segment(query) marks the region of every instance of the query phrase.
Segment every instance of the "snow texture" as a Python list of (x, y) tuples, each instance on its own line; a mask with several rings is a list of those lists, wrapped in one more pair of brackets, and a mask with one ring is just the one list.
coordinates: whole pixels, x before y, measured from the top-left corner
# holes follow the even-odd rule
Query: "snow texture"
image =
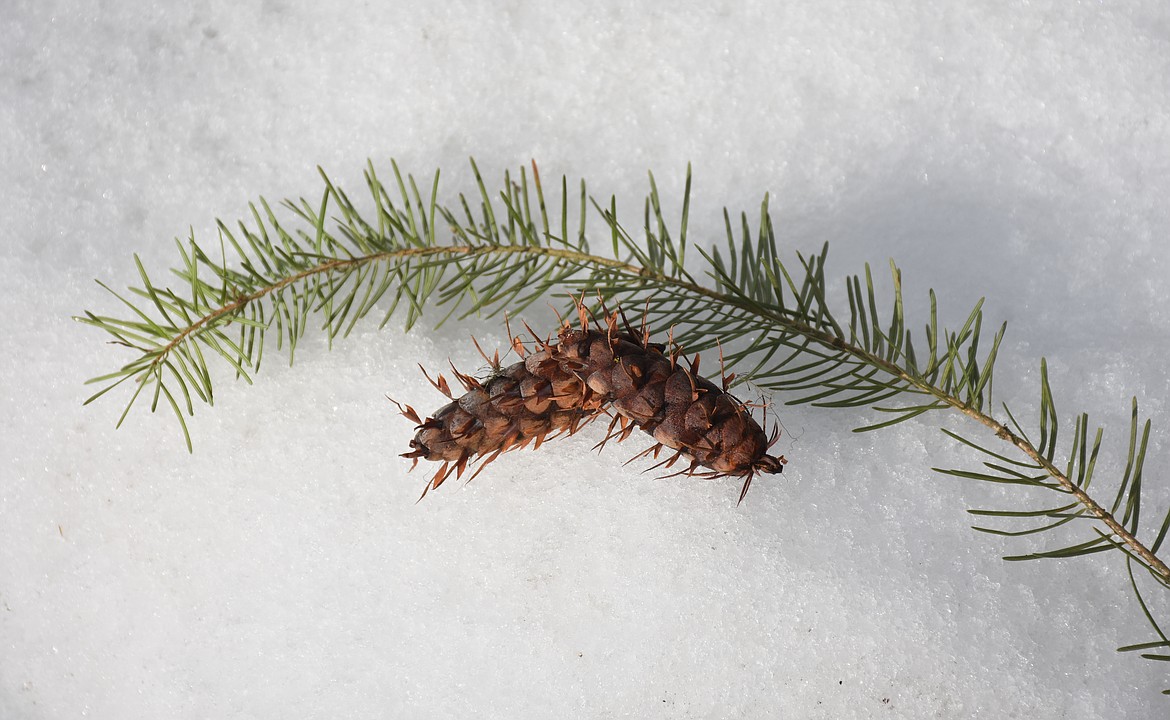
[[(954, 326), (983, 295), (989, 324), (1009, 321), (995, 393), (1034, 422), (1040, 355), (1048, 358), (1066, 429), (1079, 409), (1107, 426), (1101, 495), (1120, 474), (1131, 395), (1155, 421), (1147, 474), (1147, 533), (1170, 501), (1167, 442), (1170, 338), (1170, 5), (1157, 0), (1104, 4), (976, 0), (942, 9), (918, 2), (684, 2), (638, 9), (628, 3), (91, 2), (7, 0), (0, 22), (0, 338), (0, 718), (662, 717), (1151, 718), (1167, 714), (1165, 667), (1113, 649), (1153, 638), (1131, 595), (1120, 554), (1028, 565), (999, 559), (1071, 538), (998, 538), (971, 532), (967, 507), (1030, 509), (1045, 501), (1015, 489), (968, 484), (929, 471), (975, 462), (938, 432), (939, 416), (860, 436), (850, 430), (875, 416), (801, 406), (783, 410), (788, 472), (758, 482), (739, 508), (735, 481), (657, 480), (622, 464), (645, 440), (589, 453), (601, 430), (501, 459), (467, 487), (452, 482), (415, 505), (425, 477), (399, 458), (413, 432), (383, 394), (432, 410), (443, 402), (415, 365), (480, 367), (468, 335), (499, 346), (506, 334), (496, 319), (433, 328), (437, 312), (408, 334), (368, 322), (331, 351), (311, 332), (290, 369), (273, 355), (251, 388), (217, 365), (218, 401), (191, 420), (196, 452), (188, 455), (173, 418), (139, 409), (115, 432), (123, 394), (82, 409), (85, 379), (113, 370), (131, 356), (70, 316), (119, 309), (92, 279), (118, 288), (137, 282), (133, 253), (160, 279), (175, 260), (175, 235), (217, 244), (214, 219), (239, 220), (255, 198), (320, 197), (319, 164), (356, 195), (367, 157), (388, 172), (390, 157), (425, 179), (442, 167), (444, 198), (473, 189), (467, 156), (494, 181), (536, 158), (545, 178), (586, 178), (601, 199), (615, 194), (627, 225), (639, 226), (648, 169), (677, 214), (688, 160), (694, 165), (691, 241), (709, 243), (722, 236), (722, 206), (754, 212), (766, 191), (785, 247), (811, 253), (828, 240), (834, 287), (869, 261), (885, 286), (888, 257), (903, 267), (909, 307), (922, 325), (929, 286), (939, 291), (942, 318)], [(525, 318), (547, 327), (552, 313), (536, 307)], [(975, 430), (958, 416), (947, 427)]]

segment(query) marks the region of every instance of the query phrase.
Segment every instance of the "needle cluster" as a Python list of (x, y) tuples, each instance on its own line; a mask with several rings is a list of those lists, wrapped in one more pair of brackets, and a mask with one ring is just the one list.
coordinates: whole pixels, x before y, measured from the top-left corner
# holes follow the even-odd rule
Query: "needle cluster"
[[(687, 242), (691, 184), (688, 170), (680, 218), (666, 218), (652, 176), (644, 208), (644, 232), (634, 238), (619, 221), (615, 198), (601, 203), (562, 177), (559, 190), (545, 191), (536, 167), (504, 176), (502, 192), (492, 195), (472, 162), (479, 197), (440, 204), (437, 172), (427, 194), (392, 162), (394, 181), (384, 185), (371, 165), (366, 174), (371, 206), (363, 209), (327, 178), (320, 202), (285, 202), (291, 223), (261, 199), (246, 222), (219, 225), (219, 246), (212, 250), (191, 239), (177, 242), (179, 263), (161, 283), (135, 259), (140, 284), (116, 296), (122, 312), (86, 312), (76, 320), (99, 329), (131, 356), (121, 367), (91, 381), (102, 386), (86, 403), (124, 386), (130, 391), (118, 425), (141, 398), (171, 408), (191, 448), (186, 418), (198, 402), (214, 403), (212, 358), (219, 357), (246, 382), (259, 370), (265, 348), (287, 349), (289, 361), (308, 326), (319, 325), (331, 341), (347, 335), (358, 321), (377, 310), (384, 324), (399, 314), (409, 329), (429, 306), (447, 306), (447, 318), (516, 313), (557, 290), (586, 291), (611, 304), (643, 308), (643, 332), (615, 332), (606, 327), (571, 332), (485, 382), (457, 374), (468, 393), (421, 424), (416, 458), (436, 459), (458, 474), (470, 461), (572, 430), (604, 408), (623, 430), (639, 426), (693, 469), (732, 475), (780, 470), (761, 434), (740, 415), (742, 407), (730, 397), (731, 375), (718, 384), (703, 379), (644, 335), (667, 333), (693, 353), (722, 344), (727, 367), (789, 403), (867, 413), (866, 432), (940, 413), (964, 418), (970, 432), (947, 434), (984, 455), (977, 467), (940, 470), (951, 476), (1021, 488), (1011, 507), (970, 510), (983, 520), (976, 530), (1008, 537), (1042, 534), (1056, 539), (1048, 549), (1007, 557), (1011, 560), (1081, 557), (1103, 553), (1124, 559), (1138, 607), (1154, 632), (1152, 640), (1120, 648), (1160, 662), (1170, 660), (1170, 638), (1156, 618), (1170, 595), (1170, 569), (1159, 555), (1170, 533), (1170, 511), (1152, 517), (1143, 501), (1143, 470), (1150, 429), (1133, 403), (1127, 445), (1104, 463), (1103, 428), (1094, 428), (1085, 412), (1061, 418), (1043, 359), (1037, 405), (1021, 412), (993, 400), (996, 360), (1006, 326), (984, 334), (981, 300), (955, 331), (940, 324), (933, 290), (927, 321), (915, 332), (902, 304), (902, 272), (890, 262), (891, 293), (878, 292), (870, 268), (844, 279), (843, 292), (830, 289), (826, 247), (782, 262), (766, 196), (755, 223), (724, 211), (726, 241)], [(586, 230), (589, 216), (600, 220), (600, 232)], [(1155, 591), (1162, 604), (1146, 601)]]

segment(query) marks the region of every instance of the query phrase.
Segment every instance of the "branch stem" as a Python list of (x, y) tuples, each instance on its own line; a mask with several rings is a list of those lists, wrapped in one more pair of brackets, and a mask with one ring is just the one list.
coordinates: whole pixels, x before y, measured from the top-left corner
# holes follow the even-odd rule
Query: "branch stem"
[(396, 262), (435, 256), (462, 256), (468, 258), (483, 255), (501, 256), (510, 255), (542, 256), (584, 267), (600, 267), (645, 280), (654, 285), (669, 285), (688, 293), (701, 296), (754, 313), (789, 332), (800, 335), (825, 347), (851, 355), (914, 387), (990, 429), (997, 437), (1012, 444), (1040, 467), (1093, 516), (1108, 527), (1112, 535), (1138, 557), (1164, 582), (1170, 584), (1170, 568), (1109, 512), (1037, 450), (1030, 442), (1012, 432), (1007, 426), (927, 381), (924, 377), (910, 373), (892, 361), (869, 352), (840, 336), (798, 321), (773, 306), (765, 305), (697, 284), (692, 281), (614, 259), (563, 248), (528, 245), (450, 245), (406, 248), (346, 259), (324, 262), (283, 278), (250, 294), (242, 295), (194, 321), (158, 351), (146, 373), (165, 361), (169, 353), (192, 336), (271, 294), (313, 276), (345, 271), (379, 262)]

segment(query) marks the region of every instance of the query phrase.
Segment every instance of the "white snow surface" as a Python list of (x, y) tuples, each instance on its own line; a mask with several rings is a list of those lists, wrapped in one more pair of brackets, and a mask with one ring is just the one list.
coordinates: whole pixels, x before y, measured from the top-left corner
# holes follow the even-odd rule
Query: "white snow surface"
[[(425, 181), (440, 167), (444, 199), (475, 190), (466, 157), (473, 155), (491, 184), (535, 158), (544, 178), (585, 178), (599, 199), (616, 196), (627, 226), (639, 227), (648, 169), (677, 215), (688, 161), (694, 168), (690, 242), (720, 241), (723, 206), (755, 213), (766, 191), (789, 260), (829, 243), (832, 287), (870, 263), (886, 289), (889, 257), (900, 264), (915, 328), (926, 322), (928, 287), (939, 292), (941, 318), (953, 327), (985, 296), (986, 330), (1009, 321), (994, 392), (1035, 423), (1040, 355), (1047, 356), (1066, 434), (1082, 409), (1108, 428), (1097, 477), (1106, 503), (1122, 470), (1131, 395), (1153, 419), (1142, 529), (1152, 535), (1170, 498), (1166, 433), (1170, 343), (1170, 5), (1156, 0), (1109, 3), (1009, 2), (763, 2), (591, 3), (91, 2), (7, 1), (0, 18), (0, 337), (0, 718), (683, 718), (1165, 718), (1166, 667), (1113, 649), (1152, 639), (1117, 552), (1062, 562), (1006, 563), (1001, 558), (1093, 535), (1000, 538), (972, 532), (967, 508), (1037, 509), (1051, 498), (932, 474), (931, 466), (973, 468), (978, 462), (938, 430), (977, 431), (962, 416), (928, 416), (879, 433), (851, 433), (876, 413), (784, 406), (786, 473), (758, 480), (741, 506), (735, 480), (658, 479), (622, 462), (648, 443), (639, 437), (591, 454), (603, 428), (500, 459), (468, 486), (452, 481), (415, 505), (426, 476), (401, 458), (413, 431), (383, 395), (429, 410), (445, 403), (416, 367), (481, 366), (468, 335), (490, 348), (507, 342), (498, 318), (435, 326), (437, 311), (408, 333), (369, 320), (332, 349), (310, 331), (290, 368), (273, 353), (251, 387), (214, 359), (217, 401), (190, 420), (196, 450), (189, 455), (173, 417), (140, 407), (115, 431), (125, 392), (83, 408), (87, 380), (134, 357), (71, 315), (125, 312), (92, 279), (119, 289), (138, 282), (133, 253), (163, 283), (177, 256), (172, 238), (189, 234), (216, 248), (215, 218), (244, 219), (249, 200), (321, 195), (317, 165), (357, 196), (367, 157), (388, 174), (390, 158)], [(524, 318), (547, 328), (552, 312), (536, 306)]]

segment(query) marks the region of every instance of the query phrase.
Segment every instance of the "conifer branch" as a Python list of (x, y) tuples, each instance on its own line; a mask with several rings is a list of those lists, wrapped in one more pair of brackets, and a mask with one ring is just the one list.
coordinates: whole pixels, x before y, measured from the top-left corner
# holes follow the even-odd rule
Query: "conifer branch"
[[(1170, 529), (1169, 511), (1151, 542), (1140, 527), (1144, 458), (1152, 425), (1140, 422), (1133, 400), (1126, 467), (1108, 504), (1091, 484), (1103, 438), (1101, 427), (1091, 434), (1087, 414), (1077, 415), (1067, 453), (1057, 458), (1060, 425), (1045, 362), (1041, 361), (1039, 416), (1034, 442), (1005, 403), (1003, 420), (991, 415), (994, 366), (1006, 325), (983, 344), (981, 300), (956, 332), (939, 325), (935, 293), (930, 291), (930, 315), (917, 351), (905, 317), (900, 270), (891, 262), (892, 299), (879, 304), (871, 269), (845, 280), (848, 317), (837, 314), (826, 279), (827, 246), (790, 266), (781, 261), (765, 196), (755, 228), (742, 213), (737, 224), (725, 210), (726, 246), (687, 243), (691, 179), (688, 171), (677, 240), (664, 216), (653, 177), (644, 209), (644, 236), (636, 241), (619, 222), (614, 199), (605, 206), (590, 198), (582, 182), (570, 212), (569, 182), (561, 180), (559, 212), (549, 203), (535, 165), (515, 180), (506, 173), (503, 192), (493, 199), (472, 162), (479, 193), (477, 209), (461, 195), (456, 206), (439, 205), (437, 172), (427, 196), (393, 164), (394, 197), (369, 166), (366, 177), (374, 212), (364, 214), (322, 173), (326, 188), (319, 204), (285, 202), (299, 226), (291, 233), (265, 201), (251, 208), (252, 220), (233, 230), (220, 222), (220, 260), (215, 262), (194, 239), (177, 243), (182, 263), (171, 273), (181, 281), (180, 291), (155, 284), (135, 256), (141, 284), (126, 298), (104, 285), (130, 312), (120, 318), (87, 312), (76, 320), (103, 330), (136, 356), (118, 370), (90, 381), (103, 384), (87, 404), (129, 381), (134, 388), (117, 424), (150, 388), (152, 412), (163, 398), (179, 420), (189, 450), (192, 442), (184, 417), (194, 413), (193, 395), (209, 405), (215, 400), (208, 355), (219, 355), (247, 383), (260, 367), (266, 338), (275, 331), (278, 349), (287, 343), (291, 364), (297, 342), (316, 315), (330, 340), (347, 335), (361, 318), (384, 306), (383, 327), (401, 306), (409, 329), (429, 304), (450, 306), (445, 317), (515, 313), (554, 290), (585, 291), (603, 302), (641, 309), (652, 332), (667, 331), (691, 353), (722, 344), (727, 367), (762, 390), (782, 392), (788, 403), (876, 411), (887, 418), (856, 430), (873, 431), (939, 410), (957, 411), (1021, 453), (1015, 458), (947, 429), (946, 435), (986, 456), (981, 469), (934, 469), (955, 477), (1034, 488), (1063, 496), (1054, 508), (968, 511), (976, 517), (1042, 523), (1014, 530), (974, 526), (977, 531), (1008, 537), (1089, 525), (1093, 535), (1066, 546), (1006, 559), (1066, 558), (1117, 550), (1125, 555), (1135, 597), (1159, 640), (1122, 647), (1156, 660), (1170, 659), (1170, 645), (1132, 574), (1134, 564), (1145, 569), (1156, 585), (1170, 591), (1170, 567), (1157, 555)], [(601, 217), (610, 254), (592, 251), (585, 228), (590, 209)]]

